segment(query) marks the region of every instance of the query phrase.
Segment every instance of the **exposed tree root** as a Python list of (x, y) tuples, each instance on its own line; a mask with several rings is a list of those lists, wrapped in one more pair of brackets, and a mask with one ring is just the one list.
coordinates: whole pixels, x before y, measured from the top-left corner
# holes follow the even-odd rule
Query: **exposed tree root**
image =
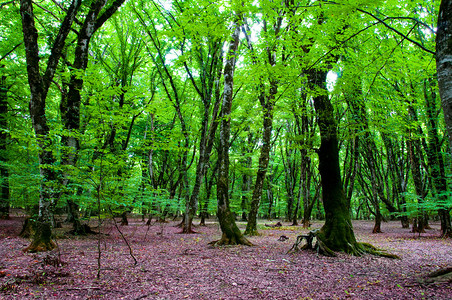
[(282, 227), (282, 226), (281, 222), (277, 222), (277, 223), (272, 225), (270, 224), (265, 224), (266, 227), (272, 227), (273, 228)]
[[(287, 253), (293, 253), (297, 252), (301, 250), (315, 250), (319, 254), (331, 257), (336, 257), (336, 253), (327, 246), (321, 238), (319, 234), (321, 229), (311, 230), (307, 235), (299, 235), (296, 240), (294, 244), (291, 248)], [(356, 256), (360, 256), (366, 254), (371, 254), (377, 256), (391, 258), (396, 259), (400, 258), (396, 255), (388, 253), (383, 250), (377, 248), (370, 244), (366, 243), (358, 243), (352, 244), (348, 243), (342, 250), (346, 253)], [(305, 244), (301, 246), (301, 245), (304, 240), (306, 240)]]
[(433, 284), (452, 283), (452, 267), (446, 267), (433, 272), (428, 274), (424, 277), (417, 280), (421, 283)]
[(262, 235), (256, 230), (258, 229), (255, 229), (250, 231), (246, 231), (245, 230), (244, 235), (249, 236), (258, 236)]
[(209, 245), (217, 246), (234, 245), (238, 245), (255, 246), (243, 236), (239, 237), (234, 236), (232, 237), (227, 237), (226, 234), (223, 234), (221, 239), (219, 240), (210, 242)]
[(93, 231), (89, 225), (85, 224), (80, 224), (70, 231), (68, 233), (72, 235), (85, 236), (89, 234), (98, 234), (98, 232)]
[(364, 253), (371, 254), (377, 256), (390, 258), (395, 259), (400, 259), (400, 257), (394, 254), (389, 253), (381, 249), (379, 249), (372, 245), (368, 243), (357, 243), (364, 249)]

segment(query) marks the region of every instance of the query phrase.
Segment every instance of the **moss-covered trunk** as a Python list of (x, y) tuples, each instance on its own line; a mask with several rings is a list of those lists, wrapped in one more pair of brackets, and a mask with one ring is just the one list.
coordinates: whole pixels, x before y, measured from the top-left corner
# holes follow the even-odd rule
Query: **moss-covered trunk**
[(340, 170), (339, 159), (339, 153), (336, 123), (334, 116), (334, 110), (325, 88), (327, 71), (312, 71), (309, 79), (314, 86), (322, 89), (322, 93), (314, 97), (314, 103), (321, 135), (321, 144), (318, 152), (319, 160), (319, 171), (321, 176), (322, 194), (326, 220), (324, 225), (319, 232), (318, 236), (325, 246), (334, 251), (340, 251), (352, 254), (359, 254), (359, 245), (356, 240), (353, 230), (349, 211), (350, 203), (348, 203), (343, 189)]
[(48, 251), (53, 249), (57, 246), (51, 239), (52, 233), (51, 226), (50, 222), (33, 221), (32, 225), (34, 234), (33, 233), (33, 238), (32, 243), (22, 251), (26, 252), (41, 252)]
[(240, 26), (237, 21), (241, 18), (237, 18), (235, 24), (234, 32), (231, 38), (226, 62), (224, 70), (224, 92), (223, 103), (220, 118), (221, 116), (220, 135), (218, 157), (218, 167), (219, 165), (217, 184), (217, 215), (222, 233), (222, 238), (215, 243), (218, 245), (231, 244), (229, 245), (237, 244), (252, 245), (243, 235), (235, 223), (234, 214), (230, 211), (229, 202), (229, 158), (230, 136), (230, 117), (233, 95), (233, 78), (235, 63), (235, 58), (239, 40)]

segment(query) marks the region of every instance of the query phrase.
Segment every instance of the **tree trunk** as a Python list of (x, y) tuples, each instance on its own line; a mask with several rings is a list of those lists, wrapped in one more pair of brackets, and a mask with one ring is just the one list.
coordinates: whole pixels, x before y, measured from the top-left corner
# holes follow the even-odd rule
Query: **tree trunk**
[[(400, 219), (402, 228), (409, 228), (409, 220), (408, 220), (405, 197), (405, 193), (407, 189), (407, 174), (409, 171), (409, 164), (405, 158), (404, 151), (401, 147), (405, 144), (403, 141), (399, 144), (396, 137), (391, 137), (381, 131), (381, 134), (386, 151), (390, 178), (393, 183), (392, 196), (393, 198), (392, 203), (394, 207), (394, 211), (401, 213)], [(387, 203), (385, 203), (389, 211), (391, 211)]]
[(326, 220), (318, 236), (321, 241), (332, 251), (342, 251), (351, 254), (360, 255), (360, 247), (355, 238), (350, 215), (350, 204), (347, 200), (344, 192), (342, 184), (339, 160), (339, 153), (336, 123), (334, 116), (334, 110), (329, 98), (325, 87), (327, 71), (311, 71), (309, 79), (313, 85), (322, 89), (321, 94), (314, 97), (314, 103), (319, 125), (321, 138), (321, 144), (318, 152), (319, 160), (319, 170), (322, 182), (322, 196), (325, 212)]
[[(7, 95), (8, 89), (6, 83), (6, 76), (1, 76), (0, 79), (0, 177), (0, 191), (0, 219), (9, 219), (10, 198), (9, 177), (9, 173), (8, 168), (6, 164), (8, 160), (7, 150), (8, 130), (8, 125), (7, 121), (8, 115), (8, 108)], [(4, 66), (0, 66), (1, 69)]]
[(449, 138), (449, 154), (451, 153), (452, 145), (452, 63), (451, 65), (452, 57), (452, 0), (442, 0), (440, 6), (437, 24), (436, 43), (436, 55), (437, 75), (439, 91), (447, 130)]
[[(423, 173), (422, 175), (423, 166), (421, 154), (421, 150), (420, 141), (417, 137), (409, 137), (407, 140), (407, 145), (410, 159), (411, 171), (412, 176), (416, 194), (418, 203), (418, 211), (416, 216), (417, 222), (417, 227), (413, 226), (413, 232), (417, 232), (421, 233), (425, 232), (425, 228), (427, 227), (427, 222), (425, 208), (423, 207), (426, 194), (425, 185), (423, 181)], [(417, 115), (412, 105), (409, 105), (409, 116), (413, 122), (417, 122)], [(410, 132), (410, 136), (414, 134)]]
[(229, 172), (229, 159), (230, 137), (230, 118), (233, 96), (233, 87), (234, 71), (238, 45), (239, 41), (240, 26), (238, 23), (241, 18), (237, 17), (234, 23), (234, 31), (231, 38), (226, 63), (224, 69), (224, 92), (222, 109), (220, 115), (221, 117), (220, 134), (218, 154), (219, 167), (217, 183), (217, 215), (222, 233), (222, 238), (216, 242), (217, 245), (232, 244), (236, 244), (253, 245), (243, 235), (235, 223), (234, 214), (230, 211), (229, 198), (229, 184), (228, 180)]
[[(56, 172), (50, 166), (54, 166), (56, 161), (52, 153), (52, 141), (49, 136), (50, 130), (46, 117), (46, 102), (47, 94), (66, 44), (66, 40), (81, 4), (81, 0), (73, 0), (69, 6), (64, 10), (66, 14), (54, 39), (50, 54), (45, 65), (46, 69), (43, 76), (40, 72), (40, 58), (38, 42), (38, 34), (34, 20), (33, 4), (31, 0), (20, 0), (20, 9), (27, 65), (28, 81), (31, 93), (29, 109), (33, 127), (40, 147), (39, 159), (40, 171), (42, 179), (40, 192), (39, 211), (35, 237), (27, 251), (43, 251), (52, 249), (54, 245), (50, 239), (51, 233), (52, 211), (56, 204), (57, 197), (53, 185), (57, 179)], [(98, 19), (94, 18), (95, 22), (86, 22), (79, 32), (79, 37), (96, 30), (114, 13), (125, 0), (118, 0), (105, 10)], [(98, 15), (106, 3), (106, 0), (92, 1), (86, 20), (90, 20), (92, 14)], [(87, 49), (90, 37), (77, 45), (77, 49), (81, 50), (86, 55), (79, 58), (81, 62), (87, 63)]]
[[(300, 200), (300, 193), (298, 193), (297, 200), (295, 204), (295, 210), (294, 212), (295, 193), (295, 189), (297, 185), (297, 181), (298, 167), (297, 160), (295, 154), (296, 150), (293, 149), (293, 144), (291, 139), (287, 139), (283, 149), (281, 149), (281, 159), (282, 159), (285, 177), (284, 179), (286, 194), (287, 192), (287, 216), (286, 214), (287, 221), (293, 221), (294, 225), (298, 225), (297, 218), (298, 211)], [(294, 130), (289, 122), (287, 122), (287, 130), (288, 134), (295, 134)]]
[[(270, 98), (272, 99), (268, 99), (266, 105), (262, 108), (264, 109), (263, 126), (263, 144), (261, 148), (261, 153), (259, 159), (259, 165), (251, 201), (250, 207), (250, 211), (248, 217), (248, 221), (247, 226), (245, 230), (245, 235), (258, 235), (257, 226), (257, 216), (261, 198), (262, 194), (263, 186), (268, 167), (270, 157), (271, 141), (273, 111), (273, 97)], [(276, 95), (276, 91), (270, 95)], [(265, 95), (261, 95), (261, 97), (265, 97)]]
[(66, 11), (66, 15), (55, 38), (50, 55), (47, 61), (46, 70), (43, 77), (40, 72), (40, 59), (38, 41), (38, 32), (35, 25), (34, 18), (33, 5), (31, 0), (20, 0), (20, 12), (21, 16), (27, 65), (28, 81), (31, 93), (29, 109), (33, 128), (35, 132), (40, 150), (39, 157), (40, 174), (42, 179), (41, 183), (38, 218), (32, 243), (24, 250), (32, 252), (50, 250), (55, 247), (54, 243), (50, 241), (51, 235), (51, 226), (53, 210), (56, 204), (56, 199), (53, 184), (57, 176), (54, 169), (50, 167), (55, 165), (55, 160), (52, 153), (52, 141), (49, 136), (50, 129), (47, 122), (46, 115), (46, 99), (49, 87), (54, 75), (64, 47), (65, 41), (69, 33), (79, 7), (82, 1), (74, 0)]
[[(446, 127), (449, 137), (449, 154), (451, 153), (452, 145), (452, 63), (451, 65), (452, 57), (452, 0), (441, 0), (437, 26), (436, 45), (436, 58), (438, 83), (440, 95), (445, 121)], [(442, 235), (446, 235), (451, 236), (452, 234), (450, 215), (449, 211), (445, 209), (440, 209)]]
[[(80, 134), (80, 118), (81, 92), (84, 82), (79, 72), (86, 70), (88, 64), (89, 44), (91, 39), (94, 34), (104, 23), (121, 5), (124, 0), (115, 2), (106, 12), (99, 16), (107, 1), (105, 0), (98, 0), (92, 2), (88, 13), (78, 34), (74, 61), (72, 65), (71, 74), (69, 83), (62, 83), (69, 88), (67, 92), (64, 88), (60, 107), (61, 117), (65, 132), (62, 137), (62, 143), (66, 148), (62, 155), (62, 165), (66, 167), (64, 174), (63, 185), (67, 187), (70, 183), (70, 170), (76, 166), (78, 158), (78, 152), (80, 148), (80, 143), (79, 138)], [(81, 225), (78, 212), (73, 211), (73, 228), (72, 233), (85, 235), (85, 228)], [(69, 209), (74, 209), (76, 204), (73, 200), (69, 200), (68, 205)]]
[(202, 81), (201, 88), (198, 87), (186, 63), (185, 67), (195, 88), (202, 100), (204, 110), (201, 125), (201, 132), (199, 148), (199, 159), (196, 170), (195, 181), (189, 202), (186, 205), (186, 220), (183, 232), (188, 233), (193, 232), (191, 228), (193, 219), (198, 207), (198, 200), (202, 182), (208, 166), (216, 131), (218, 126), (217, 120), (220, 100), (221, 98), (219, 92), (216, 92), (216, 98), (212, 114), (211, 122), (209, 127), (209, 120), (211, 109), (212, 96), (214, 95), (214, 89), (217, 90), (217, 86), (214, 86), (214, 83), (219, 81), (221, 74), (222, 51), (218, 49), (222, 46), (222, 43), (216, 42), (212, 45), (209, 45), (209, 53), (205, 64), (201, 59), (201, 67), (206, 75), (201, 78)]
[[(450, 216), (447, 206), (443, 207), (444, 204), (447, 203), (447, 185), (444, 161), (442, 156), (439, 133), (438, 132), (438, 119), (436, 115), (437, 108), (435, 104), (436, 94), (433, 89), (433, 83), (431, 80), (428, 87), (426, 80), (424, 83), (424, 96), (428, 120), (427, 124), (428, 132), (428, 140), (427, 155), (430, 174), (437, 199), (436, 200), (439, 205), (438, 212), (441, 222), (441, 235), (444, 237), (452, 237), (452, 230)], [(431, 93), (428, 92), (429, 85), (431, 89)]]

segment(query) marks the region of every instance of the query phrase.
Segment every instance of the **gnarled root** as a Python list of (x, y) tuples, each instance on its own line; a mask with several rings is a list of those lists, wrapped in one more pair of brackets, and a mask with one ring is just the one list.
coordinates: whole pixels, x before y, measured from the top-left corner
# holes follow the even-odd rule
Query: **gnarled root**
[[(319, 228), (311, 231), (305, 235), (299, 235), (296, 240), (296, 241), (292, 247), (287, 253), (292, 253), (297, 252), (301, 250), (315, 250), (319, 254), (331, 257), (335, 257), (336, 253), (328, 247), (322, 239)], [(377, 256), (391, 258), (396, 259), (400, 258), (396, 255), (388, 253), (383, 250), (379, 249), (372, 245), (367, 243), (347, 243), (342, 250), (342, 251), (355, 256), (360, 256), (364, 254), (371, 254)], [(304, 239), (307, 243), (300, 247)]]
[(451, 267), (447, 267), (433, 272), (428, 274), (425, 276), (419, 279), (418, 280), (419, 283), (428, 284), (439, 284), (452, 283), (452, 265)]
[(372, 254), (373, 255), (377, 256), (390, 258), (395, 259), (400, 259), (400, 257), (394, 254), (389, 253), (381, 249), (379, 249), (372, 245), (368, 243), (358, 243), (363, 249), (364, 253)]
[(225, 234), (223, 234), (221, 239), (219, 240), (210, 242), (209, 244), (215, 246), (234, 245), (239, 245), (254, 246), (251, 242), (244, 237), (243, 236), (239, 237), (234, 236), (230, 237), (229, 237)]

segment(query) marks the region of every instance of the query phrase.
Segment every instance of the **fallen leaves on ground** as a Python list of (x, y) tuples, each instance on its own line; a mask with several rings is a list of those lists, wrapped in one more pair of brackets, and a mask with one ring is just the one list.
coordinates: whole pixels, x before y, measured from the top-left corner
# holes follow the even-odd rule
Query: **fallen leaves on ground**
[[(354, 257), (342, 254), (334, 258), (319, 256), (314, 252), (306, 251), (286, 255), (297, 236), (310, 230), (284, 224), (279, 228), (260, 227), (261, 236), (249, 237), (254, 247), (240, 246), (210, 247), (208, 243), (219, 238), (222, 232), (213, 220), (204, 227), (196, 227), (196, 234), (181, 234), (176, 222), (147, 226), (138, 219), (130, 220), (129, 225), (120, 227), (139, 263), (135, 265), (125, 242), (112, 224), (107, 222), (99, 229), (103, 234), (80, 237), (57, 238), (59, 248), (51, 252), (32, 254), (20, 251), (29, 244), (29, 240), (16, 237), (21, 225), (21, 218), (0, 221), (0, 298), (5, 299), (240, 299), (448, 299), (452, 293), (451, 283), (430, 284), (418, 279), (436, 270), (450, 266), (452, 258), (452, 240), (439, 238), (439, 224), (431, 224), (433, 229), (420, 236), (402, 228), (398, 222), (383, 223), (383, 234), (371, 234), (373, 223), (369, 221), (354, 221), (355, 234), (360, 242), (367, 242), (400, 256), (402, 260), (396, 260), (372, 256)], [(314, 222), (311, 228), (320, 228), (322, 223)], [(96, 279), (99, 269), (99, 252), (100, 256), (100, 278)], [(278, 240), (283, 235), (290, 239)], [(242, 230), (246, 224), (239, 223)]]

